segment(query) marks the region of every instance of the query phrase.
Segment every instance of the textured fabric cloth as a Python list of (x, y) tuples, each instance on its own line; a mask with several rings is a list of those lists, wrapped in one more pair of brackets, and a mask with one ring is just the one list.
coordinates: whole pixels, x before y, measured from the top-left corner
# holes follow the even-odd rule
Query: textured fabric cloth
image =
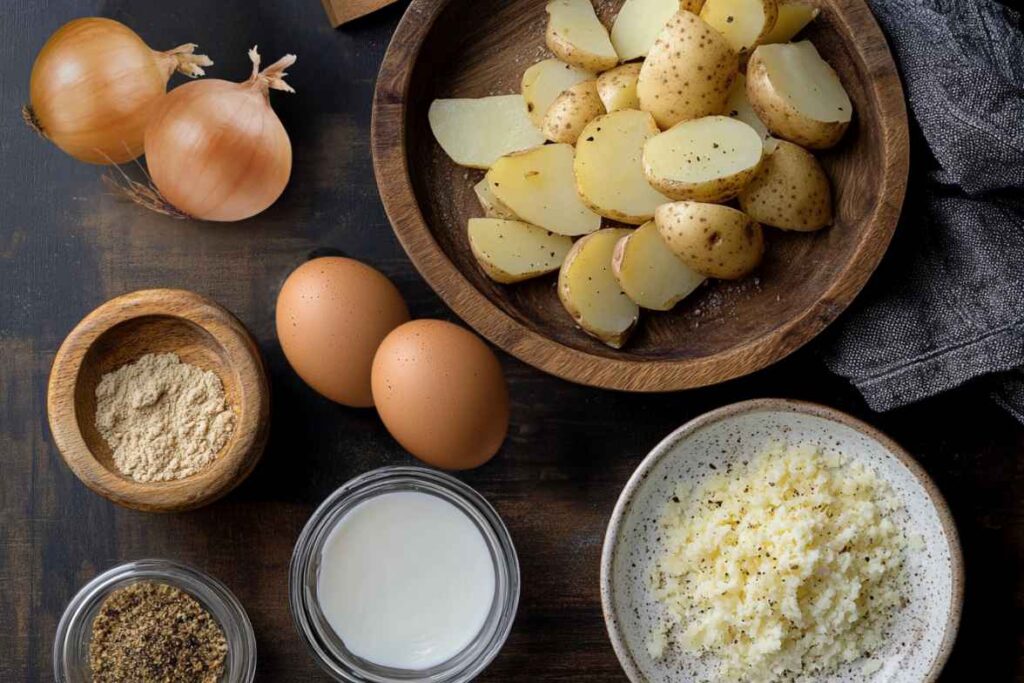
[(901, 221), (892, 245), (877, 273), (846, 315), (832, 328), (822, 348), (826, 363), (835, 372), (849, 379), (874, 409), (882, 411), (910, 403), (980, 377), (991, 384), (994, 399), (1024, 423), (1024, 255), (1024, 41), (1019, 14), (990, 0), (868, 0), (888, 39), (902, 75), (911, 122), (911, 176)]

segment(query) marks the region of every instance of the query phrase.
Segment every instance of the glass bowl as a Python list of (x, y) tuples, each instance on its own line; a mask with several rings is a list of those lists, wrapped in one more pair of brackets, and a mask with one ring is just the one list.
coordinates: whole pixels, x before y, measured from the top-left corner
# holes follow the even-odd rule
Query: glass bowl
[[(335, 680), (359, 683), (461, 683), (472, 680), (496, 657), (511, 630), (519, 601), (520, 579), (518, 559), (507, 528), (491, 505), (476, 491), (452, 476), (424, 468), (401, 466), (377, 469), (350, 480), (325, 500), (310, 518), (295, 545), (290, 568), (290, 605), (296, 627), (321, 667)], [(400, 491), (413, 491), (435, 495), (453, 504), (469, 517), (483, 536), (494, 564), (495, 574), (495, 594), (485, 623), (473, 641), (460, 652), (445, 662), (426, 670), (408, 670), (381, 666), (352, 654), (329, 625), (318, 603), (317, 582), (322, 548), (335, 524), (356, 505), (376, 495)]]
[(140, 581), (150, 581), (169, 584), (191, 595), (214, 617), (223, 630), (228, 646), (222, 683), (250, 683), (254, 680), (257, 656), (255, 638), (251, 624), (242, 606), (232, 593), (219, 581), (201, 572), (173, 561), (158, 559), (145, 559), (126, 563), (115, 567), (99, 575), (86, 584), (71, 600), (58, 625), (53, 654), (55, 679), (57, 683), (84, 683), (92, 680), (89, 665), (89, 648), (92, 623), (106, 597), (115, 590)]

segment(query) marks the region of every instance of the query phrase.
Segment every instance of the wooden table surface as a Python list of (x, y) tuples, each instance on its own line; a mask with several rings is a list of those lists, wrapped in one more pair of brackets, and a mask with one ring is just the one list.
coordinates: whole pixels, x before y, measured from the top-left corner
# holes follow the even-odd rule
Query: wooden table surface
[[(292, 628), (287, 599), (287, 568), (293, 543), (312, 509), (344, 480), (377, 466), (411, 462), (370, 411), (346, 409), (316, 395), (287, 367), (274, 333), (273, 306), (282, 279), (314, 250), (335, 249), (367, 261), (394, 278), (417, 317), (453, 317), (410, 266), (385, 220), (372, 174), (368, 138), (373, 77), (405, 2), (335, 31), (329, 27), (319, 0), (176, 0), (172, 3), (136, 0), (5, 0), (0, 11), (0, 462), (0, 682), (52, 680), (51, 647), (57, 621), (71, 596), (98, 572), (123, 561), (146, 557), (171, 557), (207, 571), (225, 581), (246, 606), (258, 636), (260, 681), (323, 680)], [(752, 397), (783, 396), (817, 401), (849, 411), (888, 432), (918, 457), (948, 498), (961, 533), (967, 565), (966, 607), (959, 640), (943, 680), (961, 681), (982, 670), (986, 681), (1024, 680), (1024, 458), (1024, 429), (993, 405), (977, 385), (886, 415), (874, 415), (846, 383), (828, 374), (811, 345), (772, 369), (720, 387), (668, 395), (626, 395), (569, 385), (502, 355), (512, 398), (512, 426), (505, 448), (491, 464), (460, 476), (492, 501), (509, 526), (521, 558), (524, 583), (519, 613), (508, 644), (480, 681), (624, 681), (605, 633), (597, 592), (602, 532), (620, 489), (643, 455), (671, 430), (707, 409)], [(269, 363), (274, 399), (271, 439), (264, 458), (252, 477), (228, 498), (197, 512), (162, 516), (120, 509), (86, 490), (62, 463), (45, 422), (45, 387), (49, 364), (64, 335), (89, 311), (113, 295), (153, 286), (185, 287), (213, 297), (238, 315), (256, 336)], [(196, 41), (217, 63), (210, 75), (241, 80), (249, 74), (246, 49), (256, 42), (268, 62), (291, 50), (300, 56), (290, 79), (298, 94), (274, 94), (273, 101), (294, 141), (295, 165), (291, 185), (277, 204), (258, 218), (236, 225), (199, 225), (152, 215), (105, 193), (98, 169), (72, 161), (23, 126), (17, 109), (26, 97), (31, 62), (48, 34), (72, 17), (106, 15), (130, 24), (155, 48)]]

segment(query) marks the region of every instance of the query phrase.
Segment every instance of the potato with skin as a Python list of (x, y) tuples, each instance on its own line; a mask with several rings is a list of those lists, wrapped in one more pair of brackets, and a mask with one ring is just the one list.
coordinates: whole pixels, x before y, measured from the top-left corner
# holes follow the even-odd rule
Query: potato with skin
[(658, 35), (672, 16), (680, 10), (687, 10), (697, 14), (700, 10), (704, 0), (625, 0), (614, 21), (610, 35), (611, 41), (620, 58), (624, 62), (647, 56)]
[(597, 85), (598, 93), (606, 111), (610, 113), (621, 110), (630, 109), (639, 109), (639, 101), (636, 91), (636, 85), (641, 67), (641, 63), (631, 63), (622, 65), (601, 74), (597, 79)]
[(486, 217), (510, 220), (518, 220), (517, 216), (493, 194), (485, 177), (479, 181), (473, 188)]
[(428, 112), (428, 120), (434, 136), (447, 155), (458, 165), (472, 168), (487, 169), (500, 157), (513, 152), (529, 148), (543, 143), (544, 137), (530, 119), (524, 99), (521, 95), (505, 95), (475, 99), (467, 98), (433, 100)]
[(820, 56), (811, 42), (803, 41), (796, 43), (761, 45), (752, 53), (747, 70), (747, 95), (753, 109), (774, 135), (809, 149), (824, 149), (836, 145), (847, 129), (852, 115), (852, 104), (836, 72)]
[(700, 12), (700, 17), (720, 33), (734, 50), (740, 54), (748, 52), (761, 42), (774, 26), (778, 16), (778, 0), (706, 0)]
[(618, 64), (619, 58), (611, 42), (607, 31), (597, 16), (590, 0), (551, 0), (545, 8), (549, 16), (546, 31), (546, 43), (551, 52), (564, 62), (594, 72), (601, 72), (612, 68)]
[(628, 229), (610, 228), (600, 230), (577, 241), (567, 256), (559, 272), (558, 287), (559, 298), (566, 310), (585, 332), (614, 348), (621, 348), (638, 322), (639, 308), (621, 289), (612, 272), (612, 259), (616, 245), (620, 239), (632, 232)]
[(814, 19), (819, 15), (819, 9), (801, 1), (779, 2), (778, 16), (774, 25), (769, 33), (762, 38), (761, 44), (785, 43), (790, 41)]
[(644, 174), (652, 186), (672, 199), (708, 202), (721, 202), (735, 197), (757, 171), (762, 159), (764, 146), (761, 138), (753, 128), (739, 120), (724, 116), (709, 116), (680, 123), (668, 130), (648, 139), (644, 144), (643, 155)]
[(641, 109), (652, 113), (660, 128), (666, 129), (682, 121), (720, 113), (724, 110), (730, 89), (738, 73), (739, 57), (719, 33), (696, 15), (686, 10), (675, 13), (657, 38), (641, 68), (637, 84), (637, 93)]
[(799, 231), (815, 231), (832, 223), (832, 208), (830, 183), (818, 160), (810, 153), (802, 148), (786, 141), (773, 139), (770, 150), (758, 173), (738, 196), (741, 209), (756, 221), (781, 229)]
[(582, 199), (595, 213), (624, 223), (637, 224), (650, 220), (656, 207), (671, 200), (652, 188), (644, 176), (641, 156), (645, 141), (660, 133), (650, 113), (633, 110), (623, 110), (599, 117), (586, 126), (577, 144), (574, 167), (577, 189)]
[(548, 58), (533, 65), (524, 72), (521, 83), (521, 92), (526, 104), (528, 113), (538, 129), (542, 128), (547, 111), (558, 96), (571, 87), (581, 82), (594, 79), (595, 74), (552, 58)]
[(572, 239), (520, 221), (488, 218), (470, 218), (468, 225), (468, 238), (472, 253), (483, 270), (494, 281), (506, 284), (514, 283), (537, 277), (558, 270), (573, 245)]
[(757, 222), (742, 212), (723, 205), (683, 201), (663, 205), (656, 210), (655, 219), (659, 232), (671, 251), (693, 270), (708, 277), (731, 280), (741, 278), (752, 272), (761, 262), (764, 252), (763, 230)]
[(583, 128), (592, 120), (606, 112), (598, 93), (596, 80), (590, 80), (572, 86), (558, 96), (548, 109), (541, 131), (549, 141), (560, 143), (575, 144)]
[(661, 236), (655, 223), (651, 220), (619, 240), (613, 254), (612, 271), (621, 288), (639, 307), (666, 312), (698, 288), (706, 278), (685, 265), (667, 246)]
[(601, 217), (587, 207), (578, 194), (573, 170), (574, 150), (572, 146), (565, 143), (541, 146), (503, 157), (496, 162), (485, 176), (492, 193), (521, 220), (562, 235), (576, 236), (590, 233), (600, 229)]

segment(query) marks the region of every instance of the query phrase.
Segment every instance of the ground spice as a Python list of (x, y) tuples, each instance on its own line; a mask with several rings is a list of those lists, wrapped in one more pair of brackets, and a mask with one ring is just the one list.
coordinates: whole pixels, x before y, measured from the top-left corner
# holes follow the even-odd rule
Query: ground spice
[(194, 598), (176, 587), (156, 582), (139, 582), (114, 591), (106, 598), (93, 622), (89, 656), (93, 683), (217, 683), (223, 674), (228, 643), (219, 624)]

